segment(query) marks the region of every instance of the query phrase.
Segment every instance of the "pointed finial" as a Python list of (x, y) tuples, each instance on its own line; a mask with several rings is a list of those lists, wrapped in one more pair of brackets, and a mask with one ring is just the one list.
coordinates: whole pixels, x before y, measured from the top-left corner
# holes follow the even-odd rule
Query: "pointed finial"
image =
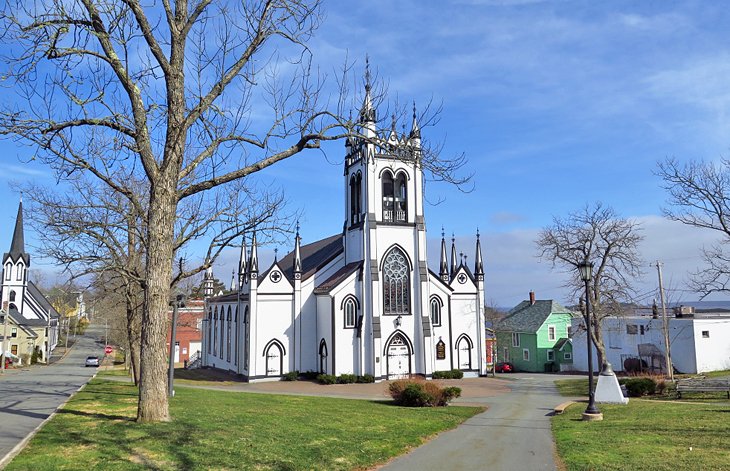
[(446, 238), (445, 237), (445, 232), (443, 224), (441, 230), (442, 239)]
[(480, 236), (480, 232), (478, 226), (477, 229), (476, 234), (478, 240)]
[(372, 87), (371, 84), (371, 75), (370, 71), (369, 58), (368, 54), (366, 54), (365, 63), (366, 61), (365, 74), (365, 82), (366, 80), (365, 86), (366, 92), (368, 92), (369, 93)]
[(453, 231), (452, 234), (452, 243), (455, 243), (455, 235)]
[(276, 263), (278, 259), (278, 248), (275, 248), (274, 251), (275, 254), (274, 263)]
[(396, 129), (396, 117), (394, 113), (391, 116), (392, 120), (391, 127), (394, 132)]
[(297, 238), (299, 236), (300, 228), (300, 224), (298, 219), (297, 218), (296, 225), (296, 234)]

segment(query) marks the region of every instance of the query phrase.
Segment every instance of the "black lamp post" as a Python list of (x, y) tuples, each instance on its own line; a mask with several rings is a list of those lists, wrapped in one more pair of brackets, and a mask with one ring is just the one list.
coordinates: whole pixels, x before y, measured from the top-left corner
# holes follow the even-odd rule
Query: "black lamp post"
[(174, 300), (170, 302), (173, 308), (173, 313), (171, 325), (171, 333), (169, 357), (168, 382), (168, 395), (172, 398), (174, 395), (173, 383), (174, 377), (174, 362), (175, 350), (176, 328), (178, 313), (178, 308), (185, 307), (185, 296), (181, 294), (177, 294)]
[(580, 276), (585, 284), (585, 309), (584, 318), (586, 326), (588, 371), (589, 385), (589, 403), (583, 415), (583, 420), (593, 420), (601, 414), (595, 405), (595, 398), (593, 384), (593, 365), (591, 341), (591, 326), (589, 284), (592, 278), (593, 263), (586, 258), (583, 262), (578, 265)]

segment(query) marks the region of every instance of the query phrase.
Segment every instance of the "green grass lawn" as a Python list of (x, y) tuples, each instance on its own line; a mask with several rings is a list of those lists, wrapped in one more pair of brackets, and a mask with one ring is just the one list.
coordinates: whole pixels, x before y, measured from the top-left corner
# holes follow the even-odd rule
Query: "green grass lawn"
[(7, 470), (110, 469), (176, 469), (337, 470), (366, 469), (401, 454), (437, 433), (454, 427), (483, 409), (464, 407), (422, 408), (402, 408), (383, 402), (311, 397), (238, 393), (178, 387), (170, 405), (173, 422), (157, 424), (139, 424), (135, 422), (137, 391), (133, 385), (96, 378), (81, 391), (36, 435), (27, 448), (8, 465)]
[(706, 404), (657, 402), (632, 398), (627, 406), (599, 404), (605, 420), (598, 422), (584, 422), (579, 420), (586, 404), (580, 403), (570, 406), (564, 413), (553, 418), (552, 425), (558, 452), (568, 470), (730, 470), (729, 426), (730, 416), (730, 404)]
[(560, 394), (569, 397), (575, 397), (588, 396), (588, 378), (581, 378), (579, 379), (574, 379), (556, 380), (555, 384)]

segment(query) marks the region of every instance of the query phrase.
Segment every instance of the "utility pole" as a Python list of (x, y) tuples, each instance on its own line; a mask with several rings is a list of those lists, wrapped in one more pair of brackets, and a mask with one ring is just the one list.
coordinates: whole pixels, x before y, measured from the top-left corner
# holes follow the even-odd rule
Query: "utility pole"
[(662, 270), (661, 272), (662, 263), (657, 260), (656, 265), (658, 276), (660, 294), (660, 298), (662, 310), (663, 328), (665, 348), (665, 364), (667, 373), (672, 381), (674, 380), (673, 375), (673, 370), (671, 361), (670, 350), (669, 330), (663, 285)]
[(47, 345), (47, 352), (46, 365), (50, 366), (51, 350), (51, 332), (52, 334), (51, 327), (51, 308), (49, 308), (48, 311), (48, 324), (46, 337)]
[(3, 305), (3, 316), (4, 320), (3, 325), (3, 335), (2, 350), (0, 353), (0, 374), (4, 374), (6, 359), (6, 353), (7, 349), (6, 345), (7, 339), (7, 330), (9, 313), (8, 302), (4, 302)]

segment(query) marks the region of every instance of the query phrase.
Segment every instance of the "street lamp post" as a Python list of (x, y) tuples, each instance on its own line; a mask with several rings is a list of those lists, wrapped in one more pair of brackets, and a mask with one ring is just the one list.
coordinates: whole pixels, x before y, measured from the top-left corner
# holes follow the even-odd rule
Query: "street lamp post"
[(595, 394), (593, 386), (593, 363), (591, 341), (591, 326), (589, 284), (592, 278), (593, 263), (586, 258), (583, 262), (578, 265), (580, 276), (585, 285), (585, 307), (584, 320), (586, 325), (587, 347), (588, 374), (589, 384), (589, 401), (586, 409), (582, 416), (582, 420), (602, 420), (602, 414), (595, 405)]
[(174, 380), (174, 361), (175, 349), (176, 327), (179, 307), (185, 307), (185, 296), (179, 293), (171, 303), (173, 308), (170, 343), (169, 365), (168, 376), (168, 394), (170, 398), (174, 396), (173, 382)]

